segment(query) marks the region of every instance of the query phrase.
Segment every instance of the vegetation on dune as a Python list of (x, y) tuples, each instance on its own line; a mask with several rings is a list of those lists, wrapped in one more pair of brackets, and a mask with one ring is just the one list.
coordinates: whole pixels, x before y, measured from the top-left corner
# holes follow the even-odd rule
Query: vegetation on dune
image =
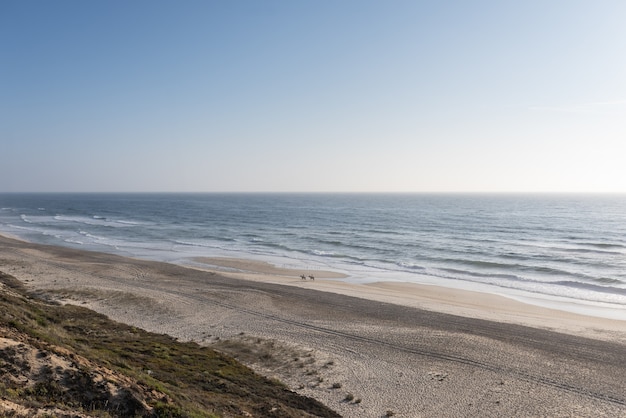
[(16, 279), (0, 272), (0, 407), (0, 414), (7, 416), (29, 416), (35, 414), (54, 416), (117, 417), (125, 416), (148, 417), (237, 417), (241, 416), (284, 417), (334, 417), (338, 415), (317, 401), (295, 394), (279, 382), (263, 378), (232, 358), (194, 343), (182, 343), (166, 335), (159, 335), (109, 320), (105, 316), (81, 307), (53, 305), (28, 295)]

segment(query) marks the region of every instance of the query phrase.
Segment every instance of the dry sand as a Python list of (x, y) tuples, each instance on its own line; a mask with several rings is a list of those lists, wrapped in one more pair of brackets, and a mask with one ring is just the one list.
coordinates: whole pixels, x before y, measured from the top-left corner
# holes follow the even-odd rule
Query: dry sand
[[(197, 259), (195, 269), (63, 248), (37, 245), (0, 237), (0, 270), (17, 277), (33, 290), (67, 302), (82, 304), (116, 319), (151, 331), (170, 334), (183, 340), (194, 340), (232, 353), (267, 375), (278, 377), (300, 393), (315, 397), (346, 417), (382, 417), (389, 411), (403, 417), (589, 416), (626, 417), (626, 321), (606, 320), (531, 306), (497, 296), (426, 286), (392, 283), (353, 285), (334, 280), (334, 272), (284, 270), (260, 262), (228, 259)], [(300, 280), (300, 274), (315, 275), (315, 280)]]

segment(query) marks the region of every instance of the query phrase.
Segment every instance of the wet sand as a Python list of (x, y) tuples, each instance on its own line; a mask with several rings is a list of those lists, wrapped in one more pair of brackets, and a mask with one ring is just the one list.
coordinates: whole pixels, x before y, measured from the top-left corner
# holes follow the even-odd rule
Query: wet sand
[[(334, 280), (335, 272), (285, 270), (255, 261), (224, 259), (198, 259), (192, 268), (64, 248), (37, 245), (0, 237), (0, 269), (23, 281), (32, 290), (58, 300), (87, 306), (116, 320), (186, 340), (193, 340), (227, 351), (262, 345), (271, 349), (272, 362), (250, 360), (258, 371), (281, 379), (297, 392), (317, 398), (346, 417), (382, 417), (389, 411), (402, 417), (515, 416), (595, 416), (626, 417), (626, 321), (608, 320), (535, 307), (497, 296), (426, 286), (392, 283), (353, 285)], [(301, 280), (299, 274), (314, 274), (315, 280)]]

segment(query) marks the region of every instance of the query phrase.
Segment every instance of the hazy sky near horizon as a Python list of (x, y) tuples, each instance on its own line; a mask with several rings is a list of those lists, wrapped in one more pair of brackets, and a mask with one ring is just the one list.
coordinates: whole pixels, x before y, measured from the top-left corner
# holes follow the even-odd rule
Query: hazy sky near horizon
[(430, 1), (68, 1), (3, 0), (0, 6), (0, 191), (217, 191), (626, 192), (626, 0)]

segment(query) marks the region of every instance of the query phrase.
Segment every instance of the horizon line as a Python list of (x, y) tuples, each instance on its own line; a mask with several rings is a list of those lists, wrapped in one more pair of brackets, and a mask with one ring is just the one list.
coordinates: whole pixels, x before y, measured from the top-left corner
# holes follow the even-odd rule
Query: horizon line
[(398, 194), (396, 195), (405, 194), (463, 194), (484, 195), (488, 194), (513, 195), (546, 195), (550, 194), (554, 195), (558, 194), (565, 195), (609, 195), (626, 194), (626, 191), (486, 191), (411, 191), (325, 191), (321, 190), (317, 191), (274, 191), (270, 190), (258, 191), (245, 190), (239, 191), (235, 190), (229, 191), (175, 191), (171, 190), (155, 191), (97, 191), (73, 190), (61, 191), (57, 190), (53, 191), (43, 191), (0, 191), (0, 194)]

